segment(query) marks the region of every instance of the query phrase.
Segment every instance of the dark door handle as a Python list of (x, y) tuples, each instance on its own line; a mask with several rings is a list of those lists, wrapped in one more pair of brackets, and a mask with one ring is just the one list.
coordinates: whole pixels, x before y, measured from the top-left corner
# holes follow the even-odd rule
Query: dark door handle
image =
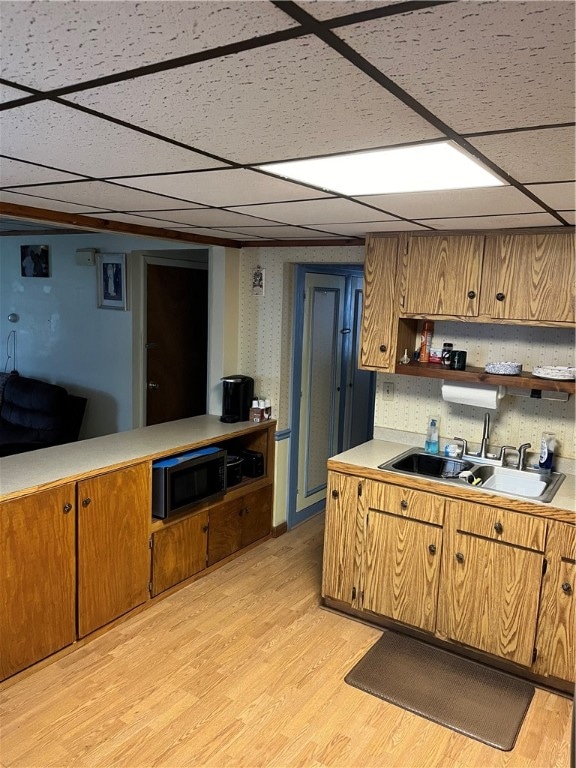
[(379, 348), (382, 353), (383, 351), (383, 353), (387, 352), (387, 346), (383, 344), (379, 346)]
[(494, 528), (495, 532), (500, 535), (503, 531), (503, 526), (500, 522), (496, 522), (498, 523), (495, 523)]
[(476, 296), (476, 292), (472, 290), (470, 290), (467, 295), (469, 299), (474, 299)]
[(570, 583), (566, 582), (564, 583), (563, 583), (561, 588), (564, 593), (569, 595), (572, 591), (572, 587)]
[(430, 554), (435, 555), (437, 550), (436, 546), (434, 544), (430, 544), (428, 547)]
[(82, 506), (85, 507), (89, 506), (91, 503), (91, 499), (89, 498), (84, 498), (82, 502)]
[(505, 300), (505, 294), (501, 292), (500, 292), (496, 294), (496, 299), (501, 302)]
[(72, 504), (70, 503), (65, 503), (63, 508), (63, 512), (66, 514), (70, 512), (72, 509)]

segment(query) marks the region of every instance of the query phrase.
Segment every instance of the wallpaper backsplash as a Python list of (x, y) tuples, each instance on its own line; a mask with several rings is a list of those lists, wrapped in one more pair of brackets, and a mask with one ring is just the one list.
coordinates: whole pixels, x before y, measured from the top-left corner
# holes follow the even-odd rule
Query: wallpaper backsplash
[[(467, 364), (482, 367), (488, 362), (513, 361), (522, 363), (524, 372), (529, 372), (537, 365), (574, 365), (574, 331), (569, 329), (500, 325), (483, 325), (436, 321), (432, 346), (441, 347), (443, 342), (452, 342), (455, 349), (467, 350)], [(437, 414), (440, 418), (440, 438), (448, 439), (458, 436), (468, 439), (472, 444), (481, 442), (484, 409), (444, 402), (441, 393), (441, 380), (408, 376), (379, 374), (378, 379), (375, 416), (375, 426), (413, 432), (418, 436), (416, 442), (423, 444), (428, 416)], [(568, 459), (576, 456), (574, 395), (565, 402), (508, 395), (501, 401), (498, 411), (491, 410), (491, 445), (518, 445), (530, 441), (534, 450), (538, 450), (542, 431), (552, 431), (557, 435), (557, 454)], [(384, 399), (384, 382), (394, 382), (393, 399)], [(514, 377), (503, 377), (503, 384), (513, 388)]]

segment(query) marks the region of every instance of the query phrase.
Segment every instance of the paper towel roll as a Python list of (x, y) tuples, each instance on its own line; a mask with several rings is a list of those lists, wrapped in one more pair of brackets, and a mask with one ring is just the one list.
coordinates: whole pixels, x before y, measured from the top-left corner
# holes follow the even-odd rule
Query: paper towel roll
[(506, 388), (502, 386), (479, 385), (469, 384), (450, 384), (443, 381), (441, 388), (443, 401), (491, 409), (497, 409), (500, 401), (506, 395)]

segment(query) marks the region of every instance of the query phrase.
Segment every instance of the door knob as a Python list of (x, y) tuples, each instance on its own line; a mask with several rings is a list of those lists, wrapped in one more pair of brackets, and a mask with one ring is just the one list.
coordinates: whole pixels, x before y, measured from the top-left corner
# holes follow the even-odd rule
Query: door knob
[(151, 381), (147, 384), (148, 389), (154, 390), (159, 389), (159, 385), (157, 382)]
[(65, 503), (63, 508), (63, 512), (66, 514), (70, 512), (72, 509), (72, 504), (70, 503)]
[(500, 522), (496, 522), (494, 525), (494, 529), (497, 534), (502, 534), (503, 530), (503, 526)]
[(437, 550), (436, 546), (434, 544), (430, 544), (428, 547), (430, 554), (435, 555)]
[(455, 556), (457, 561), (460, 563), (464, 562), (464, 556), (461, 552), (457, 552)]
[(561, 587), (564, 593), (567, 594), (571, 594), (572, 590), (572, 585), (568, 582), (564, 582)]
[(88, 498), (83, 499), (82, 504), (83, 507), (86, 507), (90, 505), (91, 503), (91, 498), (88, 497)]

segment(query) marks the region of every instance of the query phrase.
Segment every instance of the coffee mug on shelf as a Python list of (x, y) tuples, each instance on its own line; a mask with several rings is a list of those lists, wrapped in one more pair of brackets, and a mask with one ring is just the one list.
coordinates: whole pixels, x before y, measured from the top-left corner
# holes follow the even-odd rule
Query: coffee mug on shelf
[(453, 370), (466, 370), (466, 364), (467, 352), (463, 350), (452, 350), (450, 353), (450, 363), (449, 367)]
[(441, 354), (441, 363), (446, 367), (450, 367), (451, 357), (451, 353), (453, 349), (453, 344), (444, 342)]

